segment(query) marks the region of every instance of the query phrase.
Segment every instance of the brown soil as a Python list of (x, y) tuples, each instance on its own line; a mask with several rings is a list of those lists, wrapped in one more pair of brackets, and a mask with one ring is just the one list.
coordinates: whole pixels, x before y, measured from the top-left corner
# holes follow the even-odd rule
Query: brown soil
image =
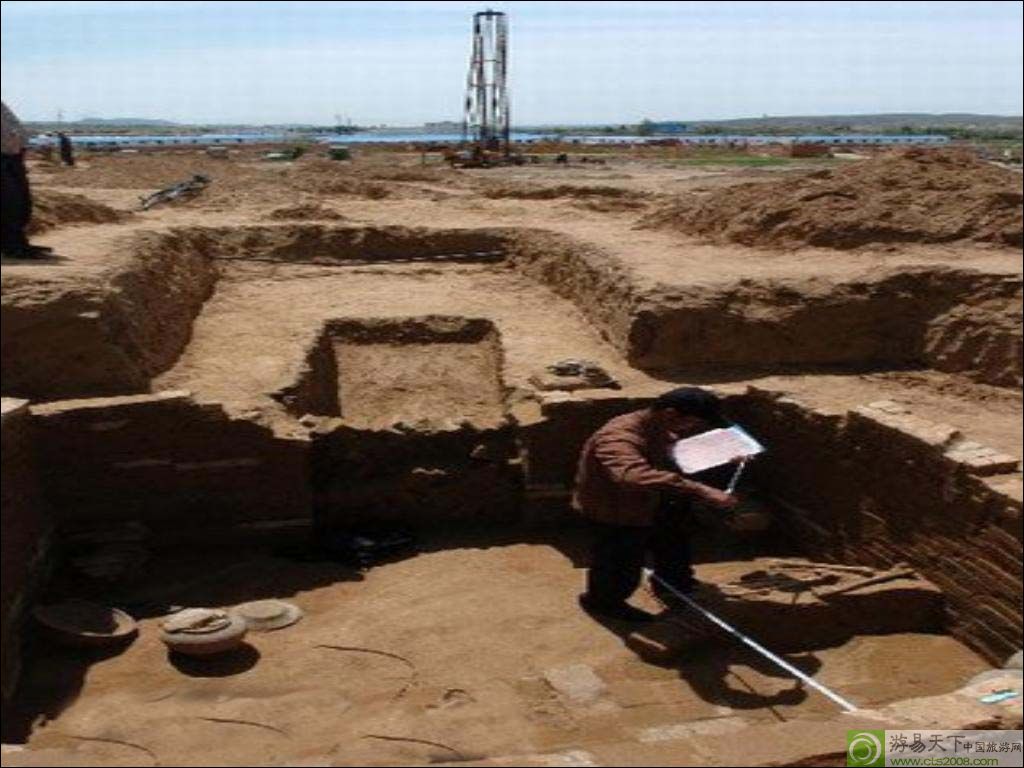
[(287, 182), (295, 188), (306, 192), (329, 195), (348, 195), (365, 197), (376, 200), (393, 196), (394, 190), (385, 184), (365, 179), (353, 172), (350, 165), (334, 161), (316, 159), (288, 169)]
[(331, 323), (329, 332), (333, 345), (338, 376), (337, 384), (341, 415), (354, 428), (381, 429), (403, 422), (410, 424), (459, 424), (464, 421), (483, 424), (498, 423), (504, 415), (500, 341), (491, 322), (435, 317), (365, 326), (349, 320), (343, 328)]
[(73, 169), (45, 167), (47, 182), (55, 186), (88, 189), (125, 189), (151, 191), (167, 187), (200, 174), (211, 178), (211, 186), (192, 199), (175, 202), (174, 206), (202, 208), (210, 210), (231, 210), (241, 203), (280, 204), (283, 191), (298, 194), (365, 197), (374, 200), (386, 198), (422, 195), (411, 182), (439, 183), (446, 177), (443, 171), (434, 169), (379, 167), (375, 164), (355, 166), (350, 163), (333, 161), (311, 154), (292, 162), (262, 162), (257, 152), (241, 151), (226, 158), (213, 158), (198, 150), (133, 155), (129, 154), (92, 158)]
[(823, 170), (774, 183), (735, 185), (701, 197), (685, 197), (646, 217), (642, 226), (660, 227), (750, 246), (819, 246), (846, 250), (876, 243), (940, 243), (970, 241), (1020, 248), (1022, 241), (1022, 199), (1020, 174), (990, 165), (965, 152), (912, 150), (884, 155), (834, 170)]
[[(378, 494), (377, 503), (408, 504), (433, 533), (455, 520), (565, 520), (563, 463), (590, 421), (686, 382), (739, 393), (754, 384), (837, 413), (885, 398), (1015, 457), (1021, 449), (1020, 234), (1019, 176), (945, 153), (859, 161), (808, 177), (801, 171), (678, 168), (664, 158), (610, 157), (608, 167), (531, 166), (465, 171), (420, 165), (420, 154), (359, 152), (351, 164), (308, 155), (293, 163), (265, 163), (241, 149), (222, 161), (197, 152), (84, 157), (79, 168), (32, 172), (37, 195), (59, 186), (114, 204), (203, 172), (215, 181), (198, 199), (105, 223), (46, 232), (35, 240), (56, 250), (48, 262), (3, 264), (4, 389), (34, 400), (179, 388), (191, 391), (205, 432), (196, 433), (171, 409), (163, 422), (86, 419), (81, 442), (65, 421), (50, 426), (69, 435), (68, 461), (49, 468), (71, 478), (75, 512), (91, 486), (121, 488), (122, 475), (80, 470), (97, 440), (132, 432), (138, 443), (113, 443), (112, 452), (133, 472), (168, 471), (160, 500), (125, 491), (110, 504), (110, 514), (150, 514), (156, 505), (181, 529), (223, 523), (221, 504), (249, 522), (305, 515), (313, 492)], [(216, 569), (250, 557), (239, 550), (184, 548), (160, 560), (135, 587), (171, 589), (173, 602), (222, 606), (260, 597), (293, 598), (307, 613), (302, 623), (253, 638), (244, 655), (208, 669), (169, 660), (155, 633), (159, 618), (144, 618), (140, 639), (119, 656), (83, 658), (46, 647), (28, 659), (24, 704), (52, 717), (17, 760), (86, 763), (418, 763), (555, 753), (547, 763), (578, 759), (589, 748), (605, 763), (657, 763), (638, 739), (653, 727), (725, 733), (768, 724), (818, 726), (835, 707), (731, 645), (668, 668), (645, 663), (576, 607), (582, 540), (566, 529), (536, 542), (519, 526), (506, 541), (492, 529), (480, 539), (432, 541), (423, 553), (358, 575), (331, 564), (298, 564), (261, 554), (223, 578)], [(794, 656), (824, 682), (864, 706), (951, 690), (987, 665), (950, 636), (902, 634), (861, 638)], [(593, 360), (623, 386), (619, 391), (537, 392), (531, 377), (565, 357)], [(665, 194), (691, 193), (706, 189), (707, 228), (634, 229), (631, 219)], [(750, 542), (700, 536), (700, 576), (716, 584), (755, 564)], [(576, 664), (588, 665), (607, 685), (606, 694), (585, 706), (566, 700), (543, 675)], [(416, 422), (499, 421), (511, 414), (516, 424), (433, 433)], [(309, 481), (308, 446), (334, 470), (322, 488)], [(469, 337), (422, 332), (431, 315), (454, 319)], [(801, 454), (785, 471), (798, 486), (816, 457)], [(892, 465), (911, 495), (920, 481), (911, 466)], [(1006, 539), (1015, 509), (991, 508)], [(678, 762), (692, 743), (688, 735), (661, 756)], [(787, 203), (795, 212), (788, 228), (769, 217)], [(640, 369), (642, 341), (662, 368)], [(978, 481), (1020, 484), (1016, 472)], [(743, 759), (776, 760), (760, 745)], [(352, 522), (353, 508), (341, 503), (337, 519)], [(756, 743), (739, 735), (718, 748)], [(560, 406), (581, 417), (555, 421)], [(883, 248), (834, 251), (877, 241)]]
[(33, 213), (28, 229), (29, 234), (37, 234), (69, 224), (102, 223), (116, 222), (126, 218), (126, 214), (84, 196), (42, 189), (33, 196)]
[(335, 220), (344, 220), (344, 216), (336, 211), (317, 204), (299, 204), (301, 205), (290, 206), (274, 209), (267, 214), (268, 218), (281, 221)]
[(483, 193), (485, 197), (498, 199), (505, 198), (535, 200), (547, 200), (559, 198), (579, 199), (586, 198), (638, 199), (646, 196), (619, 187), (595, 185), (579, 185), (559, 184), (552, 186), (533, 186), (500, 184), (485, 186)]
[[(21, 765), (35, 754), (56, 764), (93, 760), (108, 765), (255, 765), (278, 764), (383, 765), (465, 761), (525, 754), (629, 746), (631, 764), (664, 765), (642, 756), (654, 739), (665, 738), (674, 749), (685, 749), (686, 724), (712, 725), (737, 734), (749, 726), (832, 716), (835, 706), (739, 648), (728, 646), (691, 654), (662, 666), (647, 664), (624, 645), (624, 638), (577, 610), (575, 599), (583, 577), (572, 561), (582, 539), (570, 532), (549, 543), (495, 545), (487, 541), (430, 541), (424, 554), (375, 568), (362, 579), (329, 564), (298, 565), (252, 552), (178, 554), (160, 561), (160, 580), (137, 585), (135, 591), (193, 605), (230, 605), (257, 595), (293, 600), (306, 616), (292, 627), (265, 634), (249, 634), (247, 651), (234, 657), (191, 662), (170, 658), (158, 637), (159, 617), (143, 619), (139, 639), (121, 654), (92, 665), (80, 693), (73, 688), (86, 669), (82, 658), (54, 648), (26, 671), (26, 692), (38, 711), (62, 714), (31, 737), (31, 752), (6, 756), (3, 764)], [(988, 665), (948, 637), (922, 634), (859, 637), (842, 645), (786, 654), (788, 659), (864, 707), (953, 690)], [(552, 686), (558, 672), (577, 668), (588, 667), (605, 687), (589, 700)], [(735, 565), (711, 564), (700, 567), (700, 577), (718, 583), (764, 566), (757, 561)], [(657, 605), (643, 592), (638, 601), (650, 611)]]

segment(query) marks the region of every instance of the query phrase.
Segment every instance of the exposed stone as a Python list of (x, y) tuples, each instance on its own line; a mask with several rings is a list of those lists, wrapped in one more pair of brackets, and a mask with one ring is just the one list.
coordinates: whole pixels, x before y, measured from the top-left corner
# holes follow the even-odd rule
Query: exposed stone
[(881, 400), (870, 403), (865, 407), (893, 415), (910, 414), (910, 409), (903, 405), (890, 400)]
[(550, 669), (544, 672), (544, 677), (554, 690), (574, 704), (585, 705), (596, 703), (606, 691), (606, 685), (597, 675), (590, 666), (583, 664), (574, 664), (564, 667)]
[(947, 459), (957, 464), (964, 466), (969, 473), (980, 476), (988, 476), (1013, 472), (1017, 469), (1019, 462), (1016, 458), (976, 443), (967, 442), (954, 445), (945, 455)]

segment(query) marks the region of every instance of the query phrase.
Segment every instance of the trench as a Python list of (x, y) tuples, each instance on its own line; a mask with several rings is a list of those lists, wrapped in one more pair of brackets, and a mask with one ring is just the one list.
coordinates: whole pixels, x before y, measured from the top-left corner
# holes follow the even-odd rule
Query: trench
[[(773, 365), (928, 366), (930, 349), (955, 369), (954, 347), (984, 347), (979, 376), (1001, 386), (1020, 380), (1012, 330), (979, 331), (1015, 292), (1008, 282), (959, 272), (931, 272), (918, 282), (887, 278), (798, 303), (783, 287), (664, 299), (638, 289), (621, 268), (549, 234), (502, 230), (425, 232), (398, 228), (257, 227), (152, 233), (135, 240), (146, 273), (121, 280), (91, 344), (106, 351), (105, 381), (64, 368), (59, 380), (37, 365), (9, 392), (48, 402), (4, 411), (5, 539), (19, 535), (21, 556), (5, 556), (5, 606), (47, 592), (41, 562), (61, 572), (60, 542), (136, 523), (148, 528), (155, 563), (172, 562), (192, 546), (214, 561), (288, 535), (371, 524), (411, 526), (422, 533), (422, 554), (380, 566), (381, 585), (346, 584), (343, 596), (370, 636), (426, 648), (423, 659), (470, 667), (477, 649), (461, 656), (428, 638), (454, 636), (453, 626), (429, 622), (431, 612), (448, 617), (440, 590), (474, 595), (456, 604), (459, 615), (486, 615), (480, 634), (494, 645), (493, 671), (545, 728), (596, 744), (609, 737), (560, 690), (534, 686), (536, 656), (558, 665), (558, 643), (588, 659), (586, 651), (550, 629), (567, 606), (534, 617), (542, 642), (500, 612), (515, 587), (542, 607), (549, 587), (571, 597), (575, 576), (567, 562), (524, 558), (517, 546), (559, 551), (578, 569), (583, 533), (568, 501), (582, 441), (609, 418), (646, 405), (663, 380), (627, 377), (650, 368), (751, 364), (759, 348)], [(836, 412), (749, 385), (722, 389), (728, 413), (771, 449), (753, 465), (745, 487), (768, 511), (769, 528), (752, 537), (705, 512), (698, 518), (699, 566), (721, 585), (713, 606), (775, 649), (804, 658), (863, 647), (911, 658), (926, 648), (940, 683), (905, 674), (872, 704), (931, 694), (1021, 648), (1021, 591), (1019, 462), (897, 405), (872, 403)], [(219, 604), (247, 593), (305, 595), (332, 620), (337, 574), (258, 559), (241, 563), (261, 576), (178, 594)], [(529, 374), (582, 346), (602, 355), (625, 389), (555, 393), (531, 390)], [(629, 687), (630, 662), (620, 659), (598, 668), (608, 680), (607, 713), (664, 695), (665, 678), (641, 693)], [(253, 328), (235, 342), (253, 370), (235, 370), (202, 347), (219, 322), (249, 317)], [(698, 696), (672, 716), (696, 723), (710, 718), (701, 706), (722, 702), (708, 689), (714, 658), (700, 657), (682, 676)], [(763, 691), (730, 699), (745, 715), (727, 727), (745, 728), (793, 703)], [(897, 574), (877, 585), (837, 591), (846, 567), (861, 575)], [(285, 313), (261, 318), (262, 291), (291, 291)], [(913, 323), (892, 326), (881, 311), (895, 297), (913, 307)], [(152, 294), (155, 273), (196, 287)], [(84, 669), (68, 699), (91, 707)], [(887, 668), (868, 654), (866, 677), (880, 685)], [(537, 290), (523, 310), (502, 289)], [(784, 721), (822, 715), (793, 704)], [(959, 310), (953, 296), (979, 295), (971, 310)], [(34, 524), (12, 525), (6, 510), (10, 506)], [(751, 319), (781, 305), (786, 307), (761, 326)], [(281, 339), (266, 337), (261, 322), (283, 327)], [(483, 748), (488, 755), (513, 754), (504, 742)], [(400, 291), (381, 293), (380, 284), (404, 279)], [(143, 306), (156, 308), (145, 323), (133, 325)], [(560, 343), (558, 319), (575, 329)], [(811, 567), (829, 590), (802, 576)], [(653, 713), (643, 728), (664, 727)], [(374, 613), (374, 599), (395, 613)], [(167, 580), (151, 570), (140, 581)], [(452, 575), (431, 574), (432, 561)], [(938, 330), (944, 316), (960, 324)]]

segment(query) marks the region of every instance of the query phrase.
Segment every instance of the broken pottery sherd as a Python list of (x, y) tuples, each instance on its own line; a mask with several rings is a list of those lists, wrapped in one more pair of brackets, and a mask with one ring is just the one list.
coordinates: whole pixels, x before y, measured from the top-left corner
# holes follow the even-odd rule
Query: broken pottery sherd
[(303, 611), (297, 605), (284, 601), (268, 599), (244, 603), (235, 607), (233, 612), (243, 618), (249, 630), (260, 632), (270, 631), (286, 627), (296, 623), (304, 616)]

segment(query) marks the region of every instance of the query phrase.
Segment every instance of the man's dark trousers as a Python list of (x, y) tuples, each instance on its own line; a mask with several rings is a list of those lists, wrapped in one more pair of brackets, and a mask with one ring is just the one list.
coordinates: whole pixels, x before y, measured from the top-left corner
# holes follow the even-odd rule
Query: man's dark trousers
[(2, 154), (2, 183), (0, 187), (2, 191), (2, 217), (2, 249), (4, 253), (20, 253), (29, 247), (25, 230), (31, 216), (32, 203), (23, 155), (14, 155)]
[[(688, 529), (690, 522), (689, 504), (685, 501), (675, 499), (661, 504), (652, 526), (621, 526), (598, 523), (594, 525), (595, 537), (587, 579), (587, 595), (595, 605), (610, 606), (619, 605), (628, 599), (641, 583), (643, 569), (649, 558), (655, 575), (685, 594), (692, 590), (694, 581)], [(671, 603), (670, 594), (656, 580), (652, 585), (659, 596)]]

